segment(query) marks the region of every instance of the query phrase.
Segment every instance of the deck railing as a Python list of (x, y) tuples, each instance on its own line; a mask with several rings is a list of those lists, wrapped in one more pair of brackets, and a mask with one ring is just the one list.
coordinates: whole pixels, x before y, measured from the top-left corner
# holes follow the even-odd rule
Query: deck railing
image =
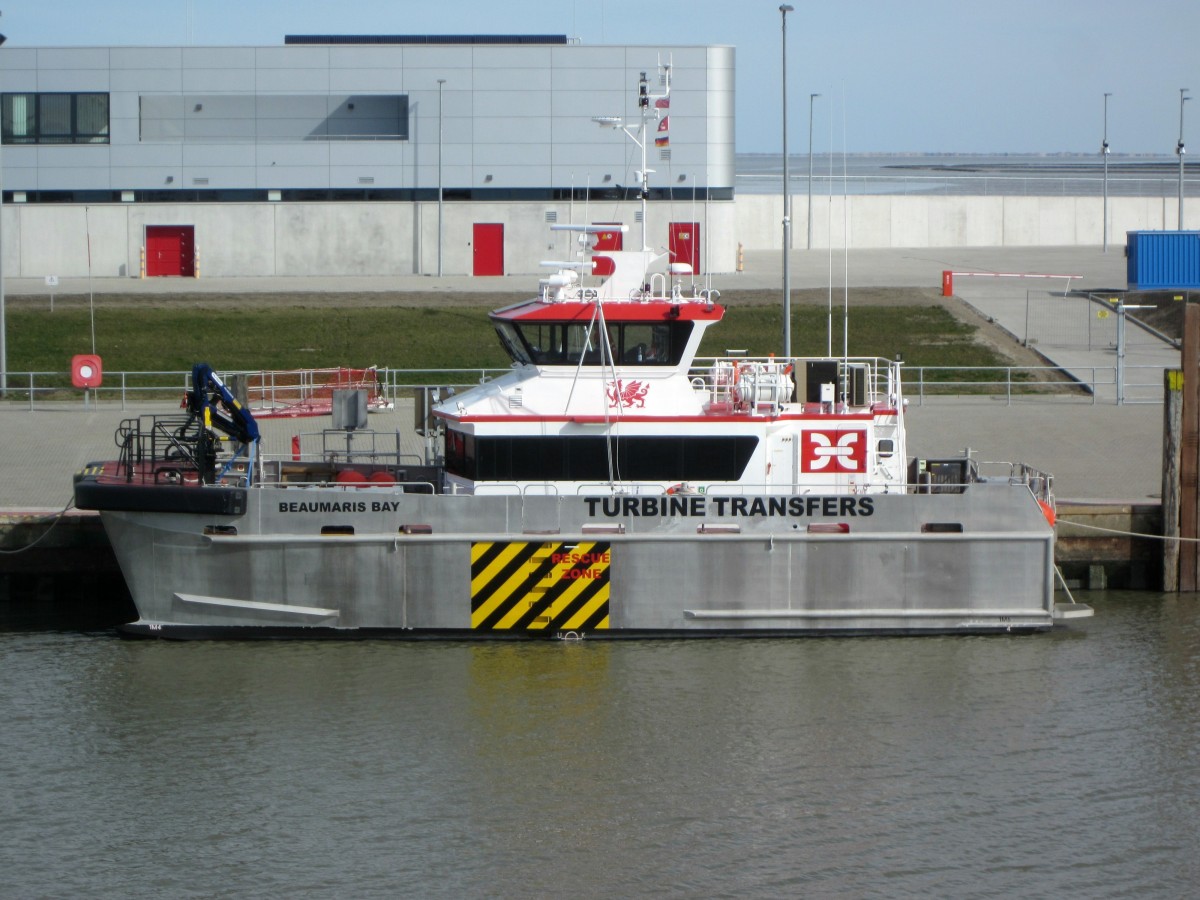
[[(1116, 365), (1068, 369), (1051, 366), (952, 367), (904, 365), (902, 372), (905, 398), (919, 405), (934, 397), (959, 396), (1003, 397), (1008, 404), (1023, 398), (1050, 397), (1095, 405), (1116, 403), (1118, 371)], [(7, 375), (8, 390), (2, 399), (12, 405), (26, 405), (31, 411), (42, 405), (69, 402), (119, 404), (121, 409), (148, 403), (179, 403), (188, 390), (191, 373), (182, 371), (106, 371), (101, 387), (84, 390), (71, 387), (70, 373), (46, 371), (31, 372), (9, 371)], [(495, 378), (510, 369), (377, 369), (380, 395), (390, 403), (419, 395), (427, 397), (432, 390), (462, 390)], [(1125, 366), (1124, 371), (1124, 403), (1162, 403), (1162, 366)]]

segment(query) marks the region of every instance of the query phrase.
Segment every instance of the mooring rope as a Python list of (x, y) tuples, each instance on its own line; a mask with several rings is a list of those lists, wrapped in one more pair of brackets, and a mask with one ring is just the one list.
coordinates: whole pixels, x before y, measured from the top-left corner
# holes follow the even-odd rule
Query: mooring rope
[(39, 536), (27, 545), (14, 549), (0, 549), (0, 554), (13, 555), (30, 550), (44, 540), (63, 519), (68, 511), (74, 506), (73, 498), (58, 512), (49, 517), (42, 517), (32, 521), (28, 524), (42, 524), (53, 519), (49, 527)]
[(1093, 530), (1123, 536), (1151, 539), (1156, 540), (1195, 543), (1200, 543), (1200, 538), (1190, 538), (1179, 536), (1166, 536), (1108, 528), (1101, 526), (1059, 519), (1059, 524), (1074, 527)]

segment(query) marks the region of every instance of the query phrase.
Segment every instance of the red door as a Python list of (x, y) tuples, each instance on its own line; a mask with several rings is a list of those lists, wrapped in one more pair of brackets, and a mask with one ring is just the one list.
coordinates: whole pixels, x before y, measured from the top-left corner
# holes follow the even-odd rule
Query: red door
[(478, 276), (504, 276), (504, 227), (502, 223), (473, 223), (473, 275)]
[(593, 223), (598, 226), (614, 225), (612, 229), (594, 234), (595, 240), (593, 248), (593, 268), (591, 274), (602, 277), (611, 275), (615, 269), (615, 262), (610, 258), (603, 255), (603, 251), (619, 251), (623, 249), (623, 233), (619, 228), (620, 223)]
[(700, 274), (700, 224), (693, 222), (671, 222), (669, 226), (669, 250), (671, 263), (685, 263), (690, 265), (694, 274)]
[(172, 276), (195, 277), (194, 226), (174, 226), (146, 226), (145, 238), (146, 248), (146, 276)]

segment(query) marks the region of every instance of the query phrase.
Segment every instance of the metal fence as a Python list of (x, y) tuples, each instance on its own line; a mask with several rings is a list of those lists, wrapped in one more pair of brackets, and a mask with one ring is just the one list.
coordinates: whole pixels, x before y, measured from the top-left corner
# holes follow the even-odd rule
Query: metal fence
[[(1075, 367), (1069, 370), (1060, 366), (1006, 366), (984, 367), (905, 366), (903, 372), (904, 389), (909, 401), (922, 405), (929, 398), (943, 396), (973, 396), (1004, 397), (1009, 404), (1018, 400), (1048, 397), (1091, 404), (1115, 402), (1114, 386), (1118, 383), (1118, 365)], [(123, 411), (133, 405), (181, 403), (190, 385), (191, 371), (106, 371), (103, 386), (87, 390), (72, 388), (70, 372), (9, 372), (5, 399), (10, 406), (26, 405), (29, 410), (72, 402), (118, 404)], [(390, 403), (405, 399), (428, 398), (432, 391), (462, 390), (499, 376), (510, 369), (406, 369), (378, 368), (380, 394)], [(1130, 365), (1123, 366), (1124, 388), (1143, 388), (1139, 402), (1162, 403), (1162, 366)], [(239, 373), (224, 373), (227, 380)]]
[[(1053, 366), (955, 367), (913, 366), (905, 368), (906, 395), (920, 406), (930, 396), (1004, 396), (1008, 405), (1021, 398), (1052, 397), (1096, 405), (1100, 403), (1115, 403), (1118, 373), (1116, 365), (1065, 368)], [(1158, 391), (1157, 399), (1123, 399), (1123, 402), (1162, 403), (1162, 366), (1131, 365), (1124, 367), (1124, 389), (1139, 388), (1143, 396)]]

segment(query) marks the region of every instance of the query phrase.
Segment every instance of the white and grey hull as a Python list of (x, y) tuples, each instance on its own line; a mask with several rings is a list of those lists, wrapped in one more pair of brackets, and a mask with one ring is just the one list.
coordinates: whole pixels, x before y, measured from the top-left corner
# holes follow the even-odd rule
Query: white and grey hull
[(888, 633), (975, 633), (1046, 630), (1055, 624), (1053, 530), (1027, 487), (979, 482), (955, 494), (899, 494), (846, 497), (722, 498), (705, 495), (613, 498), (423, 495), (385, 489), (249, 489), (243, 515), (105, 511), (104, 520), (140, 616), (128, 632), (167, 637), (440, 637), (496, 639)]

